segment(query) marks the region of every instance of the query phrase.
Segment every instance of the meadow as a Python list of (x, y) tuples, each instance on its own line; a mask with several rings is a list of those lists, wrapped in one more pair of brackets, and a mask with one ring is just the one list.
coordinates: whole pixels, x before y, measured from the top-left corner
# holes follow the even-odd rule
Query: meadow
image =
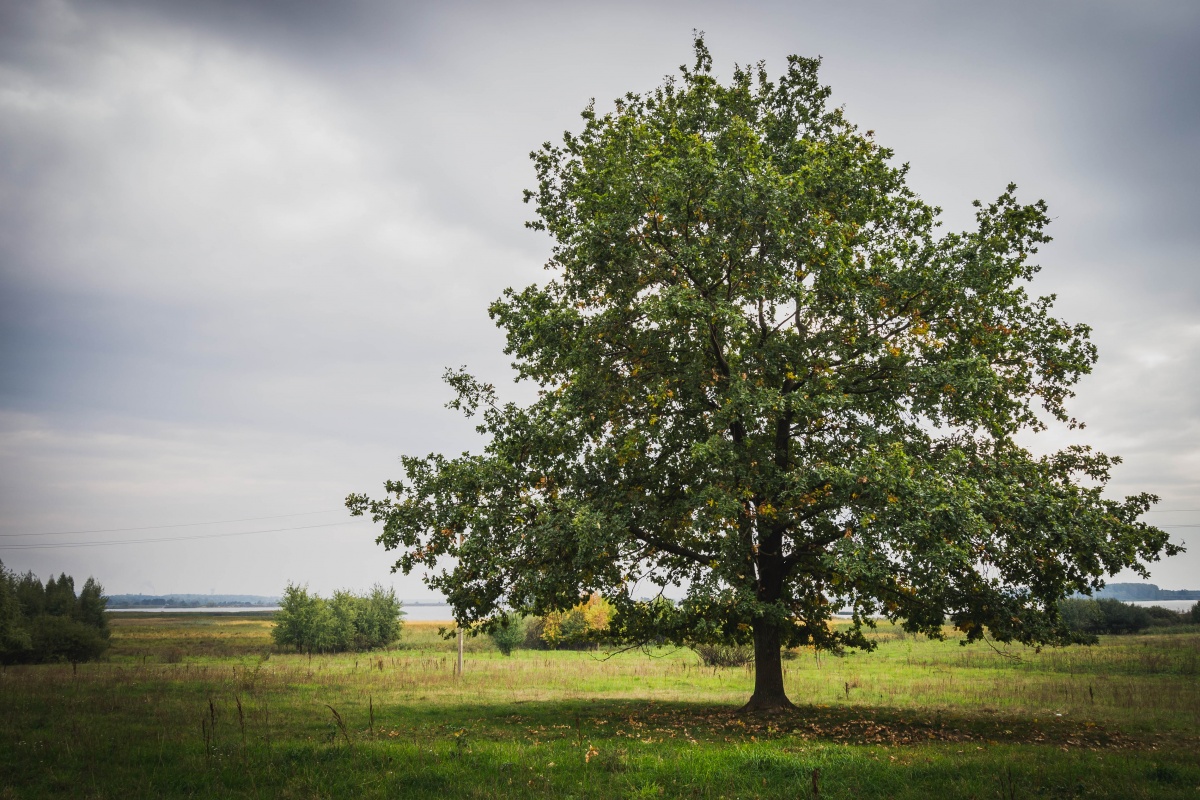
[(439, 637), (437, 623), (408, 623), (399, 648), (371, 653), (311, 657), (272, 651), (269, 615), (113, 614), (113, 647), (100, 663), (8, 667), (0, 673), (0, 798), (248, 797), (253, 798), (434, 797), (928, 798), (1033, 798), (1046, 797), (1191, 798), (1200, 795), (1200, 629), (1107, 638), (1094, 647), (1032, 649), (925, 639), (883, 624), (875, 651), (837, 657), (800, 650), (785, 663), (787, 689), (799, 710), (770, 718), (742, 718), (736, 712), (752, 691), (749, 668), (710, 669), (689, 650), (598, 652), (520, 650), (505, 658), (485, 639), (468, 639), (465, 675), (454, 675), (454, 642)]

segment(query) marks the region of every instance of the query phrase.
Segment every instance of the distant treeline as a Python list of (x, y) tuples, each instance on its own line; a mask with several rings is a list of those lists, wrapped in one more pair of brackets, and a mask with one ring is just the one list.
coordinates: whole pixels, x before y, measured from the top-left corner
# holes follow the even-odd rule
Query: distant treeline
[(7, 664), (64, 661), (78, 663), (100, 657), (109, 647), (109, 630), (105, 614), (106, 602), (101, 585), (89, 577), (77, 596), (73, 577), (61, 574), (56, 580), (52, 575), (44, 585), (31, 571), (20, 576), (8, 570), (0, 562), (0, 662)]
[(1145, 583), (1111, 583), (1095, 593), (1094, 597), (1118, 600), (1126, 602), (1133, 601), (1195, 600), (1200, 600), (1200, 590), (1168, 590), (1160, 589), (1157, 585)]
[(187, 608), (243, 606), (277, 606), (280, 598), (276, 597), (252, 595), (228, 595), (176, 594), (156, 595), (134, 594), (116, 594), (108, 597), (108, 607), (113, 609), (136, 608)]
[(1180, 625), (1191, 625), (1200, 624), (1200, 601), (1187, 611), (1179, 612), (1158, 606), (1137, 606), (1111, 598), (1090, 599), (1086, 598), (1072, 598), (1061, 601), (1057, 606), (1066, 626), (1083, 637), (1083, 641), (1094, 641), (1095, 636), (1139, 633), (1151, 627), (1168, 628)]

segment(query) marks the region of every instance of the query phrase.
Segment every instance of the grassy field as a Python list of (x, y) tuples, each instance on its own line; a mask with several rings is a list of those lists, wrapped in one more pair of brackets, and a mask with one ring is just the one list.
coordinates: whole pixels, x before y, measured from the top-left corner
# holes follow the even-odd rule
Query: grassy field
[(400, 648), (385, 652), (312, 658), (271, 652), (269, 615), (114, 614), (113, 647), (105, 663), (6, 668), (0, 676), (0, 797), (279, 797), (292, 798), (392, 797), (999, 798), (1075, 797), (1188, 798), (1200, 797), (1200, 631), (1112, 638), (1090, 648), (1032, 650), (936, 642), (881, 627), (877, 651), (838, 658), (803, 651), (785, 663), (787, 686), (798, 712), (769, 719), (741, 719), (734, 712), (749, 696), (753, 678), (747, 669), (705, 669), (691, 651), (604, 653), (521, 651), (506, 659), (485, 640), (469, 640), (466, 675), (453, 675), (454, 644), (438, 637), (436, 623), (409, 623)]

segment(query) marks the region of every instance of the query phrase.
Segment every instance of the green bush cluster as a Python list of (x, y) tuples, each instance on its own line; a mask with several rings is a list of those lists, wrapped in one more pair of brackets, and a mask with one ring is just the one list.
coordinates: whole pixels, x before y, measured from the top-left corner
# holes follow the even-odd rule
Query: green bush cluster
[(513, 613), (505, 615), (488, 633), (498, 650), (505, 655), (510, 655), (518, 648), (545, 650), (550, 649), (578, 650), (591, 648), (606, 640), (610, 623), (613, 619), (614, 609), (608, 601), (598, 594), (593, 594), (584, 601), (564, 612), (551, 612), (542, 616), (526, 616)]
[(1145, 608), (1151, 618), (1151, 627), (1170, 627), (1180, 625), (1200, 624), (1200, 602), (1196, 602), (1190, 609), (1178, 612), (1159, 606), (1150, 606)]
[(586, 649), (595, 646), (604, 640), (614, 613), (612, 605), (599, 594), (592, 594), (588, 599), (565, 612), (553, 612), (530, 620), (525, 629), (524, 646), (533, 649)]
[(1074, 598), (1061, 601), (1058, 607), (1064, 624), (1074, 632), (1090, 635), (1137, 633), (1151, 627), (1163, 627), (1184, 624), (1200, 623), (1200, 603), (1195, 604), (1190, 610), (1181, 613), (1159, 606), (1144, 607), (1132, 605), (1113, 599), (1090, 599)]
[(376, 584), (365, 596), (338, 590), (329, 600), (308, 592), (307, 587), (289, 583), (281, 601), (281, 608), (275, 615), (272, 637), (277, 646), (307, 653), (361, 651), (388, 646), (398, 640), (402, 630), (404, 612), (393, 591)]
[(18, 663), (42, 663), (60, 661), (79, 663), (100, 657), (109, 647), (109, 632), (106, 614), (106, 602), (101, 585), (89, 577), (80, 593), (76, 595), (73, 577), (61, 573), (57, 580), (52, 576), (44, 585), (31, 571), (19, 577), (0, 562), (0, 662), (7, 664)]

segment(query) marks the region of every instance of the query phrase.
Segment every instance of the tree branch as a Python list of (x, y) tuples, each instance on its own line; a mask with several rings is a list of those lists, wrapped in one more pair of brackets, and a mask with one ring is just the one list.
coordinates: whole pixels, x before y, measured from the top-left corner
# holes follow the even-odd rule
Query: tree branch
[(698, 564), (707, 565), (715, 559), (711, 556), (707, 556), (689, 548), (666, 541), (647, 533), (636, 526), (631, 526), (630, 531), (635, 538), (653, 547), (690, 560)]

